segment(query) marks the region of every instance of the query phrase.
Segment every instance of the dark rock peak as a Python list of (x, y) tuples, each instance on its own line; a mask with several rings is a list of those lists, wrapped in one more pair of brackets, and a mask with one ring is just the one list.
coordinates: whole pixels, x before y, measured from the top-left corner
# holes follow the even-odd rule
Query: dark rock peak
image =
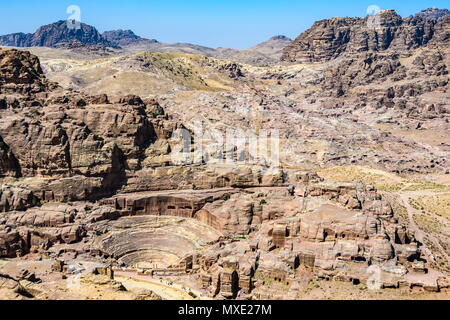
[(101, 36), (102, 35), (93, 27), (83, 23), (81, 23), (79, 29), (70, 29), (67, 25), (67, 21), (62, 20), (55, 23), (39, 27), (34, 34), (27, 34), (19, 33), (2, 36), (0, 36), (0, 45), (8, 46), (27, 47), (39, 46), (42, 47), (60, 47), (75, 42), (87, 45), (94, 46), (112, 47), (115, 46)]
[(449, 14), (450, 14), (450, 11), (447, 9), (430, 8), (423, 10), (415, 15), (417, 17), (421, 17), (427, 19), (438, 20), (443, 17)]
[(277, 35), (272, 37), (268, 40), (270, 41), (283, 40), (288, 41), (292, 41), (292, 39), (290, 39), (290, 38), (283, 35)]
[(97, 45), (112, 46), (109, 42), (103, 38), (96, 28), (83, 23), (81, 23), (79, 29), (69, 29), (67, 26), (67, 21), (58, 21), (58, 22), (38, 28), (33, 37), (32, 46), (39, 46), (54, 47), (65, 43), (69, 43), (75, 41), (85, 44), (92, 45)]
[(107, 40), (116, 45), (121, 46), (125, 46), (143, 42), (152, 43), (158, 43), (158, 41), (153, 39), (152, 40), (146, 39), (136, 35), (132, 30), (125, 30), (119, 29), (117, 30), (107, 31), (102, 34), (103, 37)]
[(138, 36), (131, 30), (125, 30), (119, 29), (117, 30), (107, 31), (102, 34), (103, 37), (109, 41), (113, 42), (118, 41), (125, 39), (135, 40), (142, 39), (142, 38)]

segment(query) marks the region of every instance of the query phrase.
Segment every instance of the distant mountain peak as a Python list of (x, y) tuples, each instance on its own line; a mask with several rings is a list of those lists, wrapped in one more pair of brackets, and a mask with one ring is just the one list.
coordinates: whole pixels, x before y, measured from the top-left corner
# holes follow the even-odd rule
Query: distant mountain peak
[(419, 16), (423, 18), (429, 19), (438, 20), (443, 17), (449, 14), (450, 14), (450, 11), (447, 9), (439, 9), (435, 7), (433, 8), (428, 8), (424, 10), (423, 10), (415, 15), (416, 17)]
[(42, 26), (37, 29), (35, 33), (31, 34), (18, 33), (2, 36), (0, 36), (0, 45), (6, 46), (27, 47), (61, 47), (75, 43), (82, 45), (91, 46), (114, 47), (116, 46), (105, 39), (104, 39), (95, 27), (82, 23), (78, 29), (72, 29), (67, 26), (67, 21), (61, 20), (54, 23)]
[(291, 41), (293, 40), (288, 37), (284, 35), (277, 35), (272, 37), (268, 40), (270, 41), (281, 40), (289, 41)]
[(141, 37), (136, 35), (132, 30), (128, 30), (116, 29), (118, 30), (107, 31), (102, 34), (103, 37), (107, 40), (116, 45), (121, 46), (127, 46), (140, 43), (158, 43), (158, 41), (154, 39), (151, 40), (147, 39)]

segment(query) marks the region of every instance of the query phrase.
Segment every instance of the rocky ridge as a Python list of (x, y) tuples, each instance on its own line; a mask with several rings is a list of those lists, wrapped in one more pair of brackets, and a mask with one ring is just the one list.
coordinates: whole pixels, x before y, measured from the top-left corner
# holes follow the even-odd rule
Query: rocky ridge
[(133, 31), (129, 30), (124, 30), (118, 29), (120, 30), (107, 31), (102, 34), (102, 37), (113, 44), (117, 46), (127, 46), (139, 44), (144, 44), (146, 43), (151, 44), (158, 43), (158, 41), (153, 39), (153, 40), (146, 39), (136, 35)]
[(101, 35), (95, 27), (82, 23), (80, 25), (80, 29), (69, 29), (66, 21), (57, 21), (59, 22), (39, 27), (35, 33), (17, 33), (0, 36), (0, 46), (26, 47), (30, 48), (37, 47), (44, 47), (65, 49), (71, 52), (92, 56), (119, 56), (132, 53), (141, 53), (145, 51), (154, 52), (172, 52), (192, 54), (200, 54), (209, 57), (232, 60), (257, 65), (274, 64), (279, 61), (283, 48), (293, 40), (281, 35), (275, 36), (266, 41), (248, 49), (242, 50), (223, 48), (213, 48), (187, 43), (161, 43), (154, 39), (148, 39), (138, 36), (131, 30), (119, 30), (106, 31)]
[(409, 50), (415, 49), (428, 45), (436, 44), (445, 45), (449, 40), (449, 29), (450, 15), (442, 13), (441, 19), (428, 18), (427, 14), (421, 14), (408, 18), (402, 18), (393, 10), (384, 10), (375, 15), (364, 18), (335, 18), (316, 22), (312, 27), (303, 33), (284, 49), (281, 61), (291, 63), (304, 63), (329, 61), (344, 55), (350, 55), (363, 52), (373, 52), (394, 51), (399, 54), (408, 54)]
[(28, 47), (68, 47), (68, 48), (72, 47), (78, 43), (85, 46), (114, 47), (114, 45), (103, 37), (94, 27), (80, 22), (80, 29), (71, 29), (67, 27), (68, 22), (62, 20), (55, 23), (39, 27), (34, 34), (30, 34), (18, 33), (6, 35), (0, 37), (0, 45), (3, 46)]
[(438, 20), (443, 17), (444, 17), (449, 14), (450, 14), (450, 11), (447, 9), (430, 8), (423, 10), (415, 15), (418, 16), (422, 17), (426, 19), (431, 19)]

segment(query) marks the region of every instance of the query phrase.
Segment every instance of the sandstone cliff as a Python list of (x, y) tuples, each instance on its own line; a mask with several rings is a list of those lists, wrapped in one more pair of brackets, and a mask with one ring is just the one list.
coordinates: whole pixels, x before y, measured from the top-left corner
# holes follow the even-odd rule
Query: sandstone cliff
[(362, 52), (372, 52), (393, 51), (407, 55), (409, 50), (418, 48), (431, 43), (437, 43), (444, 45), (449, 42), (450, 26), (450, 15), (443, 16), (439, 19), (430, 18), (425, 14), (403, 19), (393, 10), (384, 10), (372, 17), (360, 18), (335, 18), (316, 22), (313, 26), (295, 39), (292, 44), (288, 45), (284, 50), (281, 61), (292, 63), (323, 62), (331, 60), (344, 55), (349, 55)]

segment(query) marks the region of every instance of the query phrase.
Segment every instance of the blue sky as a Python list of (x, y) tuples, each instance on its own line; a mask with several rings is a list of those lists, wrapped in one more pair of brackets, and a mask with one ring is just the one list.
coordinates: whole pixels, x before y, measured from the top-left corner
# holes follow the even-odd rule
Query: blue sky
[(449, 0), (426, 0), (390, 1), (372, 0), (368, 1), (328, 0), (303, 1), (299, 0), (257, 0), (224, 0), (220, 1), (190, 0), (146, 0), (129, 0), (125, 1), (111, 0), (29, 0), (7, 1), (3, 0), (0, 4), (0, 34), (19, 32), (34, 32), (37, 27), (63, 19), (67, 19), (66, 7), (73, 4), (80, 6), (82, 22), (95, 26), (101, 32), (113, 29), (131, 29), (140, 36), (156, 39), (163, 42), (188, 42), (213, 47), (246, 48), (266, 40), (274, 35), (281, 34), (294, 38), (312, 25), (314, 21), (339, 16), (365, 16), (367, 8), (371, 5), (376, 5), (382, 9), (395, 9), (401, 16), (407, 16), (429, 7), (448, 8)]

